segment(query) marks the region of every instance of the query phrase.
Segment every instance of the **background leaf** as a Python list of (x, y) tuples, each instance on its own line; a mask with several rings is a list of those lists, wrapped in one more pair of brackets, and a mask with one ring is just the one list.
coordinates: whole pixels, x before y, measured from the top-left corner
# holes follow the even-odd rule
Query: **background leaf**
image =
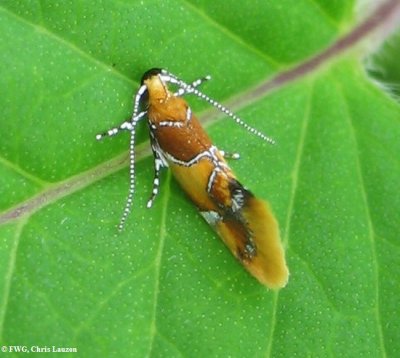
[[(289, 78), (266, 97), (265, 90), (250, 98), (249, 89), (280, 72), (300, 65), (352, 30), (357, 22), (353, 1), (205, 1), (178, 2), (108, 1), (0, 1), (0, 86), (1, 90), (0, 189), (0, 343), (5, 346), (76, 347), (82, 356), (289, 356), (395, 356), (399, 351), (399, 244), (400, 202), (399, 195), (400, 105), (368, 78), (361, 63), (361, 51), (353, 42), (354, 51), (334, 54), (309, 70), (308, 75)], [(230, 163), (241, 180), (259, 196), (269, 200), (279, 220), (291, 275), (288, 286), (278, 292), (267, 291), (245, 272), (202, 219), (167, 171), (163, 175), (161, 192), (151, 210), (145, 209), (153, 174), (145, 124), (138, 133), (137, 188), (134, 209), (122, 234), (115, 230), (124, 206), (128, 183), (127, 158), (127, 135), (96, 143), (95, 134), (125, 120), (131, 114), (132, 98), (143, 72), (152, 67), (164, 67), (189, 81), (209, 73), (214, 77), (202, 90), (222, 102), (234, 98), (237, 112), (247, 122), (276, 139), (278, 145), (270, 147), (231, 123), (205, 111), (208, 105), (190, 98), (192, 107), (207, 123), (207, 130), (221, 149), (240, 152), (242, 160)]]
[(393, 34), (374, 55), (370, 57), (368, 63), (371, 74), (384, 84), (387, 90), (388, 90), (398, 97), (400, 93), (400, 66), (399, 61), (395, 61), (400, 49), (400, 35), (399, 32)]

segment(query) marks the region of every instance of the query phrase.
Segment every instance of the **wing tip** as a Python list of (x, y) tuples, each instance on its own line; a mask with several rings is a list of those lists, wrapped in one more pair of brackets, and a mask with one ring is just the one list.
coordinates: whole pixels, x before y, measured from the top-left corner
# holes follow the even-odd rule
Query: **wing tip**
[(287, 285), (289, 278), (289, 271), (286, 262), (285, 253), (280, 236), (278, 223), (267, 202), (252, 196), (248, 201), (247, 205), (244, 209), (244, 214), (252, 231), (253, 231), (258, 253), (256, 257), (245, 265), (248, 271), (261, 283), (271, 289), (281, 289)]

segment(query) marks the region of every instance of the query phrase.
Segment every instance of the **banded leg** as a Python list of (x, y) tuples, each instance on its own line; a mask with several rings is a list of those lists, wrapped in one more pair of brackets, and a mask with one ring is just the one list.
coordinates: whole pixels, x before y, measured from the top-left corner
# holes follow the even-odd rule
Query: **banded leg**
[[(200, 86), (203, 83), (211, 79), (211, 76), (207, 75), (207, 76), (200, 78), (194, 81), (190, 84), (189, 84), (185, 87), (180, 87), (178, 91), (173, 94), (176, 96), (181, 96), (185, 94), (192, 93), (196, 87)], [(179, 85), (175, 80), (170, 81)]]
[(197, 87), (206, 81), (211, 80), (211, 76), (210, 75), (206, 75), (208, 76), (205, 76), (194, 81), (190, 84), (189, 85), (190, 87), (195, 88)]
[(132, 131), (134, 128), (135, 123), (139, 120), (145, 115), (147, 114), (147, 111), (142, 111), (135, 117), (131, 119), (125, 121), (118, 126), (110, 129), (105, 132), (96, 135), (96, 139), (99, 140), (103, 139), (105, 137), (109, 136), (109, 137), (117, 135), (119, 132), (125, 130)]
[(160, 157), (156, 149), (153, 148), (153, 145), (152, 147), (154, 158), (154, 175), (152, 193), (147, 203), (147, 208), (151, 208), (155, 199), (159, 192), (160, 180), (160, 174), (161, 168), (165, 166), (164, 165), (163, 161)]
[(223, 150), (219, 150), (219, 151), (224, 158), (227, 159), (231, 159), (236, 160), (240, 159), (240, 154), (236, 152), (227, 152)]
[[(193, 90), (194, 89), (199, 86), (206, 81), (210, 80), (211, 78), (212, 77), (208, 75), (194, 81), (186, 88), (182, 88), (182, 87), (175, 93), (173, 94), (176, 96), (181, 96), (185, 94), (191, 93)], [(192, 114), (191, 108), (189, 106), (186, 113), (186, 119), (188, 122), (191, 118)]]
[[(182, 88), (182, 87), (175, 93), (173, 94), (176, 96), (181, 96), (185, 94), (192, 93), (195, 88), (199, 86), (206, 81), (210, 80), (212, 76), (208, 75), (191, 82), (187, 88)], [(191, 118), (192, 114), (191, 108), (189, 106), (186, 113), (186, 119), (188, 122)]]

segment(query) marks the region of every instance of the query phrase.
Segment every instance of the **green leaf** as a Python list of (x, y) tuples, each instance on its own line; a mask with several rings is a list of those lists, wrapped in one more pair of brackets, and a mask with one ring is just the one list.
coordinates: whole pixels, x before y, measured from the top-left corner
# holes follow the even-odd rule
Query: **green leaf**
[[(359, 40), (368, 40), (400, 10), (395, 0), (384, 3), (378, 16), (358, 32), (354, 1), (193, 1), (189, 2), (101, 1), (0, 1), (0, 104), (2, 109), (0, 153), (0, 344), (10, 351), (21, 345), (33, 350), (57, 347), (75, 347), (82, 356), (191, 357), (326, 356), (396, 356), (400, 348), (399, 298), (400, 166), (400, 105), (370, 79), (363, 68)], [(217, 100), (230, 104), (243, 119), (275, 139), (278, 145), (269, 146), (196, 99), (187, 98), (219, 148), (240, 152), (242, 160), (230, 163), (242, 183), (271, 204), (279, 221), (291, 276), (287, 287), (277, 292), (269, 291), (248, 275), (200, 216), (168, 172), (163, 173), (161, 191), (151, 211), (145, 208), (152, 184), (153, 166), (144, 122), (137, 135), (137, 183), (133, 209), (122, 234), (116, 228), (125, 204), (129, 178), (127, 163), (128, 135), (96, 142), (94, 135), (120, 123), (131, 114), (133, 97), (143, 72), (152, 67), (163, 67), (189, 81), (210, 73), (214, 79), (203, 86), (203, 91)], [(340, 43), (341, 35), (351, 40)]]
[(399, 98), (400, 92), (400, 63), (396, 59), (400, 50), (400, 33), (397, 32), (387, 40), (379, 50), (372, 56), (371, 56), (369, 65), (371, 74), (384, 84), (386, 88)]

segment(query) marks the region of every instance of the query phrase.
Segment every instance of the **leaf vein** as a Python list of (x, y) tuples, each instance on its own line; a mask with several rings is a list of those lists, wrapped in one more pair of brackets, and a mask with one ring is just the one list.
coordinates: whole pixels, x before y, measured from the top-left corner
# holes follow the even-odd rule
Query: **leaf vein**
[[(379, 339), (383, 356), (387, 356), (384, 342), (382, 324), (380, 317), (380, 309), (379, 300), (380, 302), (379, 292), (380, 282), (378, 270), (379, 264), (377, 256), (375, 234), (374, 227), (370, 210), (370, 206), (368, 200), (368, 196), (366, 192), (365, 180), (363, 175), (362, 166), (359, 155), (355, 155), (356, 162), (354, 167), (359, 180), (361, 196), (364, 203), (366, 220), (371, 244), (371, 254), (374, 265), (375, 293), (375, 317)], [(356, 148), (356, 153), (360, 153), (354, 122), (351, 116), (347, 100), (341, 84), (333, 76), (333, 80), (336, 85), (338, 92), (342, 97), (343, 101), (343, 105), (348, 123), (351, 138)]]

